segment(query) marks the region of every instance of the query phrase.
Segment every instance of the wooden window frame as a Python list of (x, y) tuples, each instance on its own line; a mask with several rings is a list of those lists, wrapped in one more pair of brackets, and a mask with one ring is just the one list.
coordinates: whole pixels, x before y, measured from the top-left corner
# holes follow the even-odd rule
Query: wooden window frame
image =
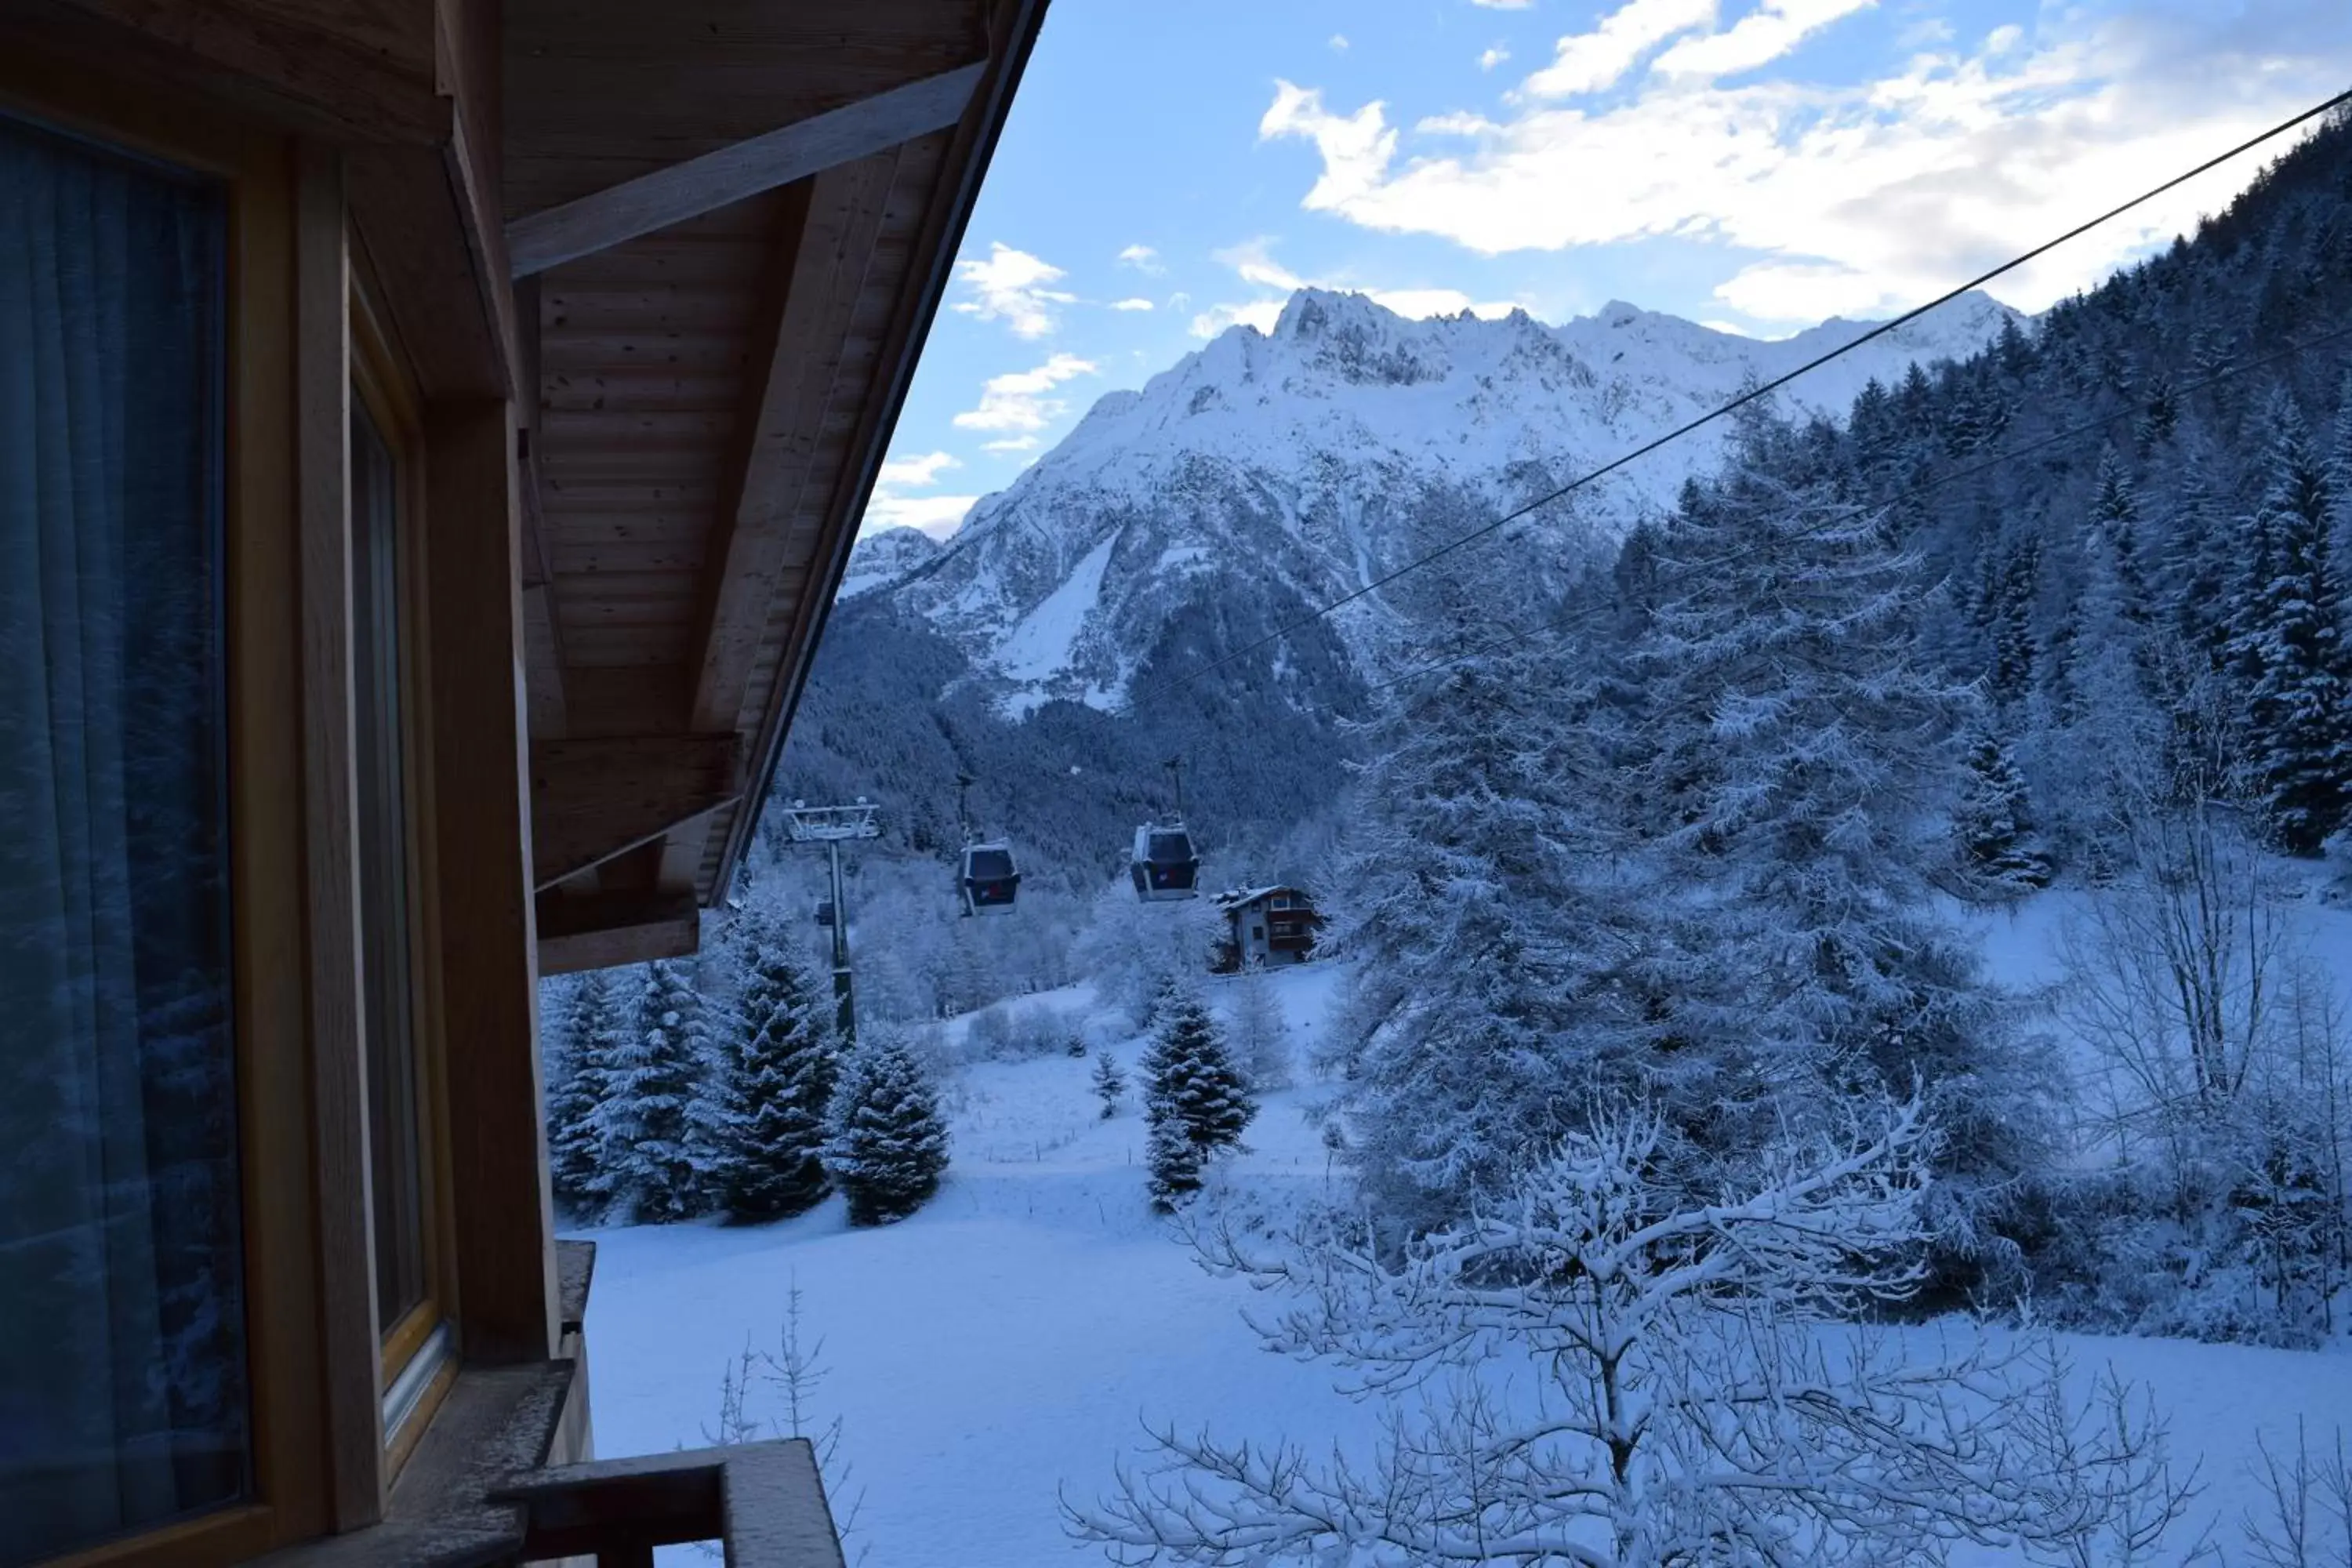
[(233, 990), (251, 1476), (248, 1500), (54, 1559), (49, 1568), (202, 1568), (237, 1563), (332, 1528), (326, 1359), (321, 1327), (320, 1228), (351, 1194), (320, 1179), (312, 1092), (313, 1046), (306, 948), (307, 857), (301, 691), (312, 650), (303, 641), (296, 381), (300, 348), (296, 318), (298, 148), (290, 139), (29, 48), (0, 53), (0, 109), (218, 181), (226, 196), (223, 630), (226, 643)]
[(397, 487), (397, 598), (400, 724), (406, 859), (410, 1011), (418, 1110), (420, 1202), (425, 1279), (424, 1296), (395, 1323), (377, 1325), (381, 1352), (378, 1398), (385, 1402), (419, 1352), (440, 1337), (442, 1358), (426, 1386), (385, 1434), (387, 1482), (405, 1460), (454, 1378), (457, 1358), (455, 1263), (446, 1123), (445, 1031), (440, 1005), (437, 904), (432, 820), (432, 766), (426, 538), (427, 458), (423, 403), (413, 376), (386, 327), (378, 288), (355, 236), (350, 246), (349, 373), (354, 405), (362, 407), (394, 458)]

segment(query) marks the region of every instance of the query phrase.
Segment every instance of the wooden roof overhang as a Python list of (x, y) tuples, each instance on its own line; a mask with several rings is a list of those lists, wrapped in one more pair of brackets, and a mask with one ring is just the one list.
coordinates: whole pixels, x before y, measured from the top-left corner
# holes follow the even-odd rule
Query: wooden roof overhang
[(694, 951), (700, 907), (722, 895), (744, 851), (864, 507), (1046, 3), (1042, 0), (0, 0), (0, 47), (26, 47), (102, 83), (198, 98), (339, 151), (341, 194), (389, 325), (428, 404), (511, 398), (515, 411), (533, 853), (541, 967), (557, 973)]
[(693, 950), (697, 907), (721, 897), (740, 862), (914, 364), (1043, 10), (1041, 0), (506, 0), (503, 191), (525, 382), (539, 388), (523, 471), (525, 621), (542, 966), (555, 972)]

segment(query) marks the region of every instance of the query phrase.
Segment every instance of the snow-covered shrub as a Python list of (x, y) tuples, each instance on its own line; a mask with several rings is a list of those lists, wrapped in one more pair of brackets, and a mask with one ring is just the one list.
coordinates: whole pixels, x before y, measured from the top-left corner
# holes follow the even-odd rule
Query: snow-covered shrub
[(1095, 1056), (1089, 1082), (1100, 1103), (1102, 1119), (1107, 1120), (1116, 1117), (1127, 1086), (1126, 1078), (1110, 1053), (1105, 1049)]
[(2280, 875), (2220, 801), (2151, 802), (2129, 818), (2129, 868), (2066, 923), (2060, 941), (2070, 969), (2060, 1013), (2100, 1062), (2088, 1108), (2098, 1140), (2099, 1167), (2062, 1185), (2056, 1241), (2036, 1263), (2045, 1299), (2066, 1316), (2093, 1326), (2294, 1345), (2313, 1343), (2328, 1331), (2346, 1272), (2347, 1151), (2352, 1149), (2352, 1030), (2337, 978), (2300, 952)]
[(967, 1058), (974, 1061), (1003, 1060), (1013, 1056), (1014, 1031), (1013, 1016), (1009, 1007), (1001, 1005), (983, 1009), (972, 1015), (966, 1026), (964, 1042)]
[(1345, 1368), (1344, 1391), (1386, 1399), (1386, 1432), (1367, 1453), (1323, 1460), (1276, 1435), (1223, 1439), (1169, 1425), (1153, 1431), (1151, 1462), (1120, 1473), (1106, 1501), (1068, 1510), (1073, 1528), (1124, 1563), (1562, 1563), (1607, 1568), (1686, 1562), (1892, 1564), (1937, 1561), (1954, 1541), (2026, 1548), (2063, 1561), (2116, 1561), (2153, 1549), (2187, 1499), (2167, 1470), (2162, 1421), (2112, 1379), (2083, 1404), (2064, 1392), (2065, 1362), (2047, 1332), (1982, 1338), (1951, 1354), (1879, 1331), (1832, 1334), (1822, 1321), (1919, 1288), (1930, 1141), (1915, 1101), (1878, 1129), (1781, 1145), (1762, 1158), (1758, 1181), (1696, 1204), (1654, 1179), (1668, 1131), (1655, 1112), (1607, 1109), (1519, 1176), (1509, 1196), (1393, 1251), (1345, 1225), (1319, 1226), (1274, 1256), (1247, 1255), (1230, 1234), (1198, 1237), (1209, 1266), (1292, 1294), (1293, 1308), (1263, 1326), (1271, 1347)]
[(2274, 1452), (2266, 1437), (2256, 1436), (2261, 1463), (2255, 1471), (2263, 1494), (2262, 1503), (2242, 1521), (2247, 1562), (2256, 1568), (2338, 1568), (2352, 1562), (2352, 1449), (2342, 1428), (2335, 1428), (2328, 1442), (2315, 1448), (2299, 1422), (2292, 1458)]
[(1091, 978), (1100, 1002), (1121, 1010), (1139, 1027), (1148, 1021), (1156, 996), (1171, 980), (1188, 981), (1208, 970), (1211, 953), (1224, 922), (1207, 900), (1143, 905), (1122, 882), (1108, 888), (1096, 898), (1088, 923), (1073, 948), (1072, 966)]
[(1260, 1095), (1290, 1088), (1294, 1079), (1289, 1026), (1280, 1002), (1260, 964), (1246, 967), (1231, 987), (1231, 1043), (1234, 1053), (1248, 1075), (1252, 1090)]
[(887, 1026), (871, 1025), (842, 1062), (829, 1110), (825, 1165), (847, 1200), (849, 1222), (856, 1226), (889, 1223), (912, 1213), (935, 1193), (948, 1163), (949, 1135), (931, 1087), (901, 1035)]

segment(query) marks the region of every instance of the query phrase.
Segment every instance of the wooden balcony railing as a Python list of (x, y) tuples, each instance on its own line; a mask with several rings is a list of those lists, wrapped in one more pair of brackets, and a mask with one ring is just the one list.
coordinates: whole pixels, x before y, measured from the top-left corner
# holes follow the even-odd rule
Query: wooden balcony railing
[(806, 1439), (790, 1439), (551, 1468), (489, 1493), (488, 1501), (517, 1506), (523, 1535), (520, 1562), (563, 1558), (590, 1558), (601, 1568), (651, 1568), (656, 1546), (709, 1540), (723, 1542), (727, 1568), (844, 1568), (844, 1559), (810, 1445)]

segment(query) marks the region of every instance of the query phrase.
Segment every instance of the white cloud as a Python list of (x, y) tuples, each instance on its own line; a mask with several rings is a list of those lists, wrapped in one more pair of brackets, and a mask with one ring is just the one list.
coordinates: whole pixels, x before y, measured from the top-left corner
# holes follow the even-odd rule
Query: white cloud
[[(1628, 100), (1596, 109), (1537, 101), (1532, 85), (1502, 122), (1471, 131), (1461, 117), (1443, 117), (1427, 130), (1455, 138), (1453, 146), (1407, 149), (1377, 100), (1348, 113), (1328, 110), (1319, 92), (1282, 81), (1261, 124), (1262, 137), (1297, 136), (1315, 145), (1322, 166), (1301, 205), (1380, 232), (1439, 236), (1481, 254), (1567, 249), (1664, 237), (1723, 247), (1743, 263), (1717, 297), (1763, 321), (1796, 321), (1906, 308), (2335, 91), (2352, 65), (2352, 9), (2307, 12), (2293, 54), (2284, 53), (2277, 21), (2219, 7), (2158, 17), (2143, 11), (2087, 22), (2044, 21), (2032, 37), (1990, 38), (1980, 51), (1923, 54), (1840, 86), (1771, 79), (1727, 84), (1655, 70)], [(1996, 288), (2010, 302), (2035, 310), (2095, 280), (2226, 202), (2259, 164), (2242, 159), (2006, 278)], [(1701, 62), (1717, 70), (1853, 8), (1856, 0), (1780, 0), (1712, 39), (1730, 39), (1759, 15), (1774, 22)]]
[(1009, 373), (987, 379), (978, 406), (953, 416), (952, 423), (957, 428), (1031, 435), (1043, 430), (1067, 411), (1066, 400), (1050, 395), (1055, 387), (1076, 377), (1097, 373), (1096, 363), (1067, 353), (1056, 353), (1045, 363), (1028, 371)]
[(1602, 91), (1622, 79), (1644, 54), (1679, 34), (1713, 25), (1717, 15), (1717, 0), (1632, 0), (1601, 19), (1592, 32), (1559, 38), (1553, 63), (1528, 77), (1520, 90), (1536, 98), (1563, 98)]
[(1661, 75), (1710, 79), (1753, 70), (1789, 53), (1811, 34), (1874, 5), (1876, 0), (1765, 0), (1759, 7), (1724, 32), (1682, 40), (1654, 61), (1653, 71)]
[(871, 498), (860, 523), (860, 533), (873, 533), (891, 527), (912, 526), (939, 537), (953, 531), (979, 498), (973, 495), (908, 496), (905, 491), (931, 488), (943, 471), (962, 467), (960, 459), (943, 450), (916, 456), (889, 458), (880, 467)]
[(1041, 438), (1034, 434), (998, 439), (983, 443), (982, 449), (990, 452), (1006, 454), (1034, 451), (1041, 446)]
[(1523, 10), (1532, 7), (1535, 0), (1470, 0), (1471, 4), (1481, 8), (1498, 10)]
[(1507, 48), (1498, 45), (1483, 51), (1478, 59), (1479, 68), (1483, 71), (1490, 71), (1497, 66), (1507, 61), (1512, 56)]
[(928, 454), (905, 458), (891, 458), (884, 462), (877, 474), (877, 485), (901, 489), (924, 488), (937, 482), (940, 473), (961, 466), (961, 460), (946, 451), (935, 451)]
[(983, 321), (1003, 320), (1019, 338), (1034, 339), (1049, 335), (1057, 326), (1056, 308), (1073, 302), (1076, 296), (1046, 287), (1065, 278), (1064, 270), (1031, 254), (993, 241), (986, 260), (965, 258), (955, 263), (956, 280), (970, 287), (975, 297), (954, 303), (953, 310)]
[(1285, 301), (1279, 298), (1234, 303), (1216, 304), (1193, 318), (1188, 330), (1194, 338), (1212, 339), (1238, 323), (1252, 326), (1261, 332), (1271, 332), (1277, 321)]
[(1328, 40), (1328, 47), (1336, 52), (1345, 52), (1350, 46), (1346, 35), (1334, 33)]
[(1118, 253), (1117, 261), (1144, 273), (1154, 276), (1164, 273), (1165, 268), (1154, 247), (1138, 243), (1129, 245)]
[(1308, 286), (1307, 280), (1274, 259), (1270, 251), (1272, 241), (1262, 237), (1211, 253), (1213, 259), (1232, 268), (1245, 282), (1282, 290), (1286, 294)]
[(1475, 136), (1492, 133), (1502, 129), (1496, 123), (1475, 112), (1464, 110), (1423, 118), (1414, 127), (1416, 132), (1424, 134), (1460, 136)]
[(1155, 308), (1154, 301), (1139, 297), (1130, 297), (1113, 301), (1110, 307), (1113, 310), (1131, 312), (1152, 311)]

